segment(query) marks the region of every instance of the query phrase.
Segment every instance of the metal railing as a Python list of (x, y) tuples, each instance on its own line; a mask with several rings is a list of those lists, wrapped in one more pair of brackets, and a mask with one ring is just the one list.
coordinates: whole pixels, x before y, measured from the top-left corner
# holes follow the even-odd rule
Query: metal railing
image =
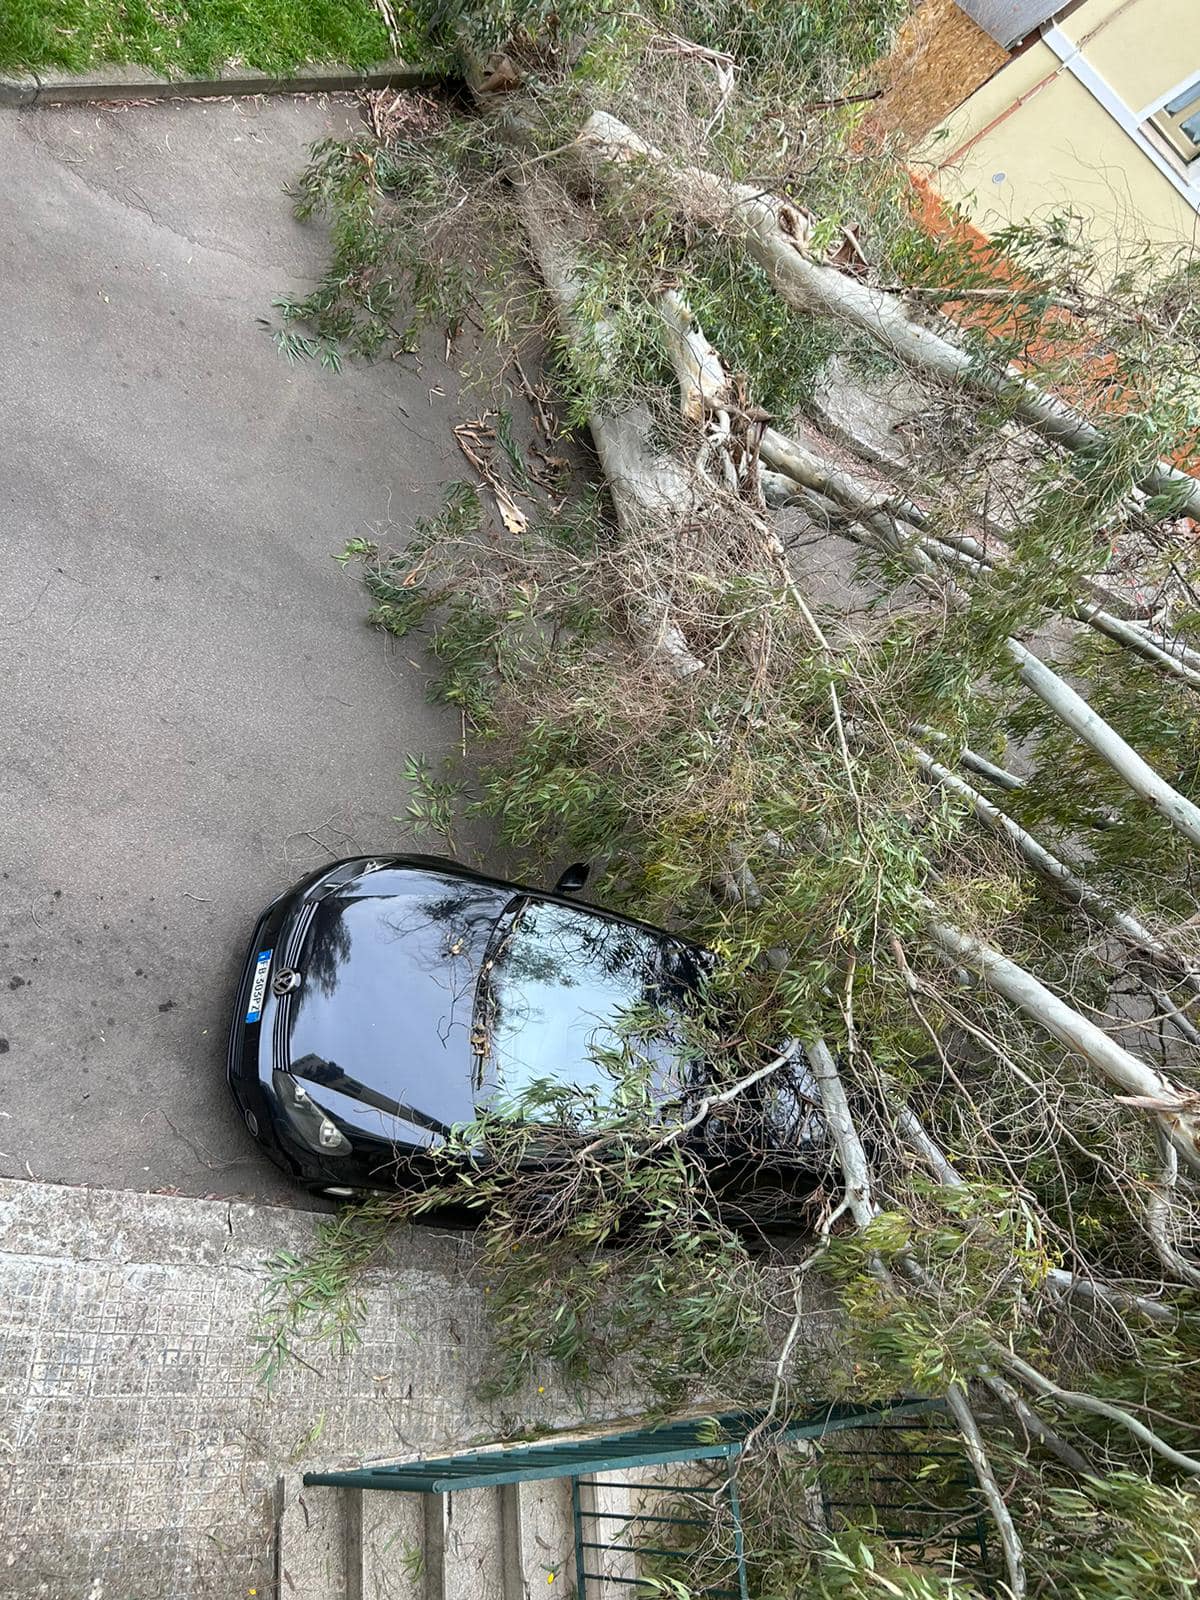
[[(919, 1398), (876, 1404), (827, 1404), (781, 1418), (751, 1412), (687, 1418), (610, 1433), (500, 1446), (445, 1457), (302, 1475), (305, 1485), (433, 1494), (550, 1479), (570, 1481), (577, 1600), (610, 1600), (659, 1587), (671, 1577), (711, 1600), (750, 1600), (764, 1553), (747, 1549), (742, 1501), (761, 1459), (786, 1472), (790, 1456), (803, 1454), (803, 1475), (812, 1491), (815, 1531), (829, 1536), (849, 1527), (867, 1531), (909, 1556), (970, 1577), (982, 1594), (993, 1593), (984, 1509), (960, 1439), (939, 1403)], [(751, 1439), (758, 1448), (742, 1459)]]

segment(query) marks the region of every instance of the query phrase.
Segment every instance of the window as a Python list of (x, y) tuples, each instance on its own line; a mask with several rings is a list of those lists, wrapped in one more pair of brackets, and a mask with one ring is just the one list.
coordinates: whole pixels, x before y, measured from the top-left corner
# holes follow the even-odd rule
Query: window
[(1197, 77), (1190, 85), (1174, 96), (1148, 119), (1148, 129), (1158, 136), (1157, 140), (1186, 170), (1200, 160), (1200, 77)]

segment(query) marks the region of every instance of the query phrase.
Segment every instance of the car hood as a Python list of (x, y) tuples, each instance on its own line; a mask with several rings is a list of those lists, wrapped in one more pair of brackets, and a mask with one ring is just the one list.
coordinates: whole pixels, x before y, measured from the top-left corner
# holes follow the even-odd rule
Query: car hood
[(508, 888), (423, 870), (369, 872), (316, 903), (295, 966), (302, 980), (289, 998), (284, 1026), (286, 1064), (332, 1115), (380, 1138), (421, 1148), (439, 1142), (451, 1125), (472, 1120), (476, 1115), (471, 1025), (476, 982), (490, 934), (513, 894)]

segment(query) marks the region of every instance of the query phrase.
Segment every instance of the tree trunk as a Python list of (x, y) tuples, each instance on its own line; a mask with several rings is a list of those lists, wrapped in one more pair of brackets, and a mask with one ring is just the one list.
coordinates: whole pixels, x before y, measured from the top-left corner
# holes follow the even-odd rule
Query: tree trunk
[[(803, 216), (777, 198), (748, 185), (733, 184), (704, 169), (677, 165), (610, 114), (595, 111), (584, 125), (576, 142), (586, 154), (615, 166), (649, 163), (678, 206), (692, 219), (739, 234), (787, 303), (808, 314), (828, 316), (859, 328), (904, 363), (1004, 404), (1049, 441), (1073, 451), (1095, 451), (1103, 442), (1102, 432), (1061, 401), (1037, 387), (1014, 368), (995, 370), (936, 332), (912, 321), (902, 298), (851, 277), (807, 255), (809, 228)], [(1200, 483), (1160, 460), (1141, 481), (1149, 492), (1178, 491), (1181, 511), (1200, 519)]]
[(920, 768), (944, 788), (966, 800), (980, 817), (1006, 834), (1029, 863), (1054, 884), (1069, 899), (1176, 973), (1184, 975), (1194, 989), (1200, 992), (1200, 980), (1182, 957), (1176, 955), (1145, 925), (1090, 886), (1026, 830), (958, 775), (918, 748), (914, 756)]
[[(620, 413), (593, 413), (589, 426), (605, 474), (619, 523), (626, 534), (643, 530), (651, 522), (677, 524), (693, 501), (692, 480), (678, 462), (649, 450), (650, 419), (644, 408), (636, 407)], [(527, 234), (539, 269), (568, 336), (581, 334), (574, 312), (582, 291), (573, 249), (563, 233), (555, 229), (550, 219), (560, 207), (552, 190), (527, 184), (520, 187), (520, 202)], [(677, 677), (685, 678), (703, 670), (702, 662), (690, 651), (680, 629), (671, 618), (668, 599), (647, 572), (643, 593), (631, 582), (631, 624), (648, 654), (664, 662)], [(606, 329), (602, 326), (594, 331), (603, 349)]]
[(1150, 1067), (1112, 1039), (1107, 1033), (1057, 996), (1031, 974), (989, 946), (931, 915), (927, 926), (936, 943), (952, 960), (978, 973), (989, 986), (1034, 1019), (1064, 1045), (1100, 1071), (1120, 1094), (1148, 1098), (1170, 1108), (1154, 1113), (1191, 1172), (1200, 1173), (1200, 1116), (1188, 1107), (1188, 1098)]

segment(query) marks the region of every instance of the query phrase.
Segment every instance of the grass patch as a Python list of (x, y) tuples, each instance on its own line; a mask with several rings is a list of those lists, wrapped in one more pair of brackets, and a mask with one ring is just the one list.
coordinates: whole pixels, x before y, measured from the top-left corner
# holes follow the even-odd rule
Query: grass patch
[[(139, 64), (169, 77), (202, 74), (232, 63), (280, 75), (306, 64), (336, 62), (363, 69), (395, 54), (382, 17), (370, 0), (153, 0), (11, 0), (0, 6), (0, 71), (84, 70), (102, 63)], [(402, 46), (417, 48), (416, 28), (411, 39), (401, 39)]]

